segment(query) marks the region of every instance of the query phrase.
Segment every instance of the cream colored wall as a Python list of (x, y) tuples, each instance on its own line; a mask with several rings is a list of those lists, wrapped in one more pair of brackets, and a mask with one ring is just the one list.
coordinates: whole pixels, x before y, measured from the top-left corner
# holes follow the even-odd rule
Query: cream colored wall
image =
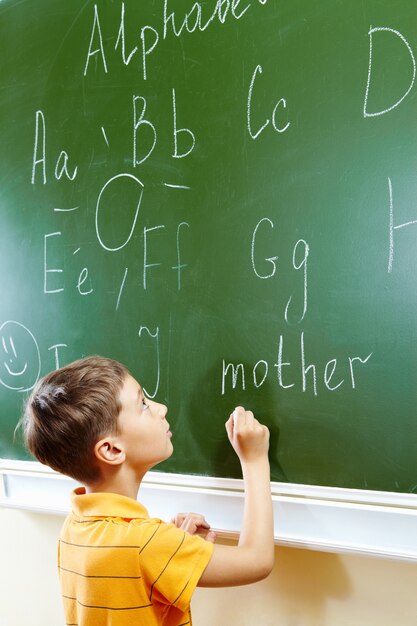
[[(260, 583), (246, 587), (216, 590), (199, 588), (193, 598), (194, 626), (417, 626), (417, 564), (413, 564), (284, 548), (277, 548), (275, 569), (268, 579)], [(0, 626), (64, 626), (56, 570), (56, 541), (63, 518), (54, 516), (0, 508)]]
[(417, 564), (399, 562), (278, 547), (276, 551), (276, 562), (273, 572), (265, 581), (246, 587), (215, 590), (197, 590), (193, 605), (196, 626), (417, 626)]

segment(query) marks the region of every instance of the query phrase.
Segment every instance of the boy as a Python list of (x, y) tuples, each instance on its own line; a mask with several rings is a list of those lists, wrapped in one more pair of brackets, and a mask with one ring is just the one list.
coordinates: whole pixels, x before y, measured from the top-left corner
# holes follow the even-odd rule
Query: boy
[(190, 600), (196, 586), (214, 587), (246, 584), (265, 578), (272, 569), (274, 556), (272, 503), (270, 493), (268, 453), (269, 430), (241, 407), (237, 407), (226, 423), (228, 437), (241, 462), (245, 486), (245, 508), (243, 526), (237, 546), (214, 545), (214, 534), (203, 517), (195, 514), (179, 514), (170, 524), (149, 517), (147, 511), (136, 499), (145, 473), (158, 463), (170, 457), (173, 451), (166, 406), (146, 398), (140, 385), (119, 362), (100, 357), (88, 357), (74, 362), (46, 376), (38, 382), (27, 402), (22, 420), (27, 447), (40, 461), (84, 484), (72, 492), (72, 510), (62, 528), (59, 544), (58, 564), (67, 625), (93, 626), (181, 626), (191, 624)]

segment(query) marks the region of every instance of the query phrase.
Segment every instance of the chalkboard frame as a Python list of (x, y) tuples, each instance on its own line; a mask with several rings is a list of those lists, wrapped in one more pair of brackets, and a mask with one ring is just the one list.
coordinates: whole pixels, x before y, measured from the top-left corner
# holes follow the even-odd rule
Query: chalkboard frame
[[(337, 553), (345, 553), (412, 562), (417, 562), (417, 495), (281, 483), (273, 482), (271, 486), (275, 522), (274, 527), (275, 543), (279, 545)], [(140, 499), (152, 515), (168, 520), (179, 510), (197, 510), (205, 515), (221, 538), (237, 538), (241, 525), (244, 499), (243, 480), (174, 474), (151, 471), (145, 476), (140, 493)], [(36, 462), (26, 461), (0, 460), (0, 506), (63, 516), (69, 512), (69, 492), (76, 486), (73, 481)]]

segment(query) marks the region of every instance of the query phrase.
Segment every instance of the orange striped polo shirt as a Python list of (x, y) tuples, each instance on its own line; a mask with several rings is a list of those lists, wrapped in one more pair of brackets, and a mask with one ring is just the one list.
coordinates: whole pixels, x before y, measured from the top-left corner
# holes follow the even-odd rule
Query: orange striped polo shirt
[(86, 494), (84, 488), (78, 488), (72, 494), (72, 511), (64, 522), (59, 541), (58, 562), (62, 594), (67, 626), (180, 626), (191, 625), (190, 601), (193, 592), (212, 555), (214, 545), (195, 535), (191, 535), (159, 519), (149, 518), (146, 508), (133, 499), (113, 493), (100, 493)]

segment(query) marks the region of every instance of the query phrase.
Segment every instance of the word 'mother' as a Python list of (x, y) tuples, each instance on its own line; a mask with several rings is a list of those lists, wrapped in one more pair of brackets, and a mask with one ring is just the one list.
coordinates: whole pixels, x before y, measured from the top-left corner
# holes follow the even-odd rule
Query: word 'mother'
[[(321, 373), (317, 364), (308, 361), (305, 346), (305, 333), (301, 331), (299, 350), (296, 363), (285, 360), (284, 353), (284, 336), (280, 335), (278, 345), (278, 352), (277, 359), (273, 366), (276, 370), (274, 377), (280, 388), (286, 390), (299, 387), (305, 393), (309, 391), (316, 397), (320, 392), (319, 381), (322, 380), (322, 389), (333, 392), (346, 384), (355, 390), (357, 383), (356, 379), (360, 370), (359, 367), (367, 364), (373, 353), (369, 353), (366, 357), (356, 356), (348, 356), (348, 377), (342, 379), (339, 373), (340, 360), (336, 358), (329, 359)], [(223, 359), (222, 365), (221, 388), (221, 394), (225, 395), (227, 379), (232, 390), (240, 386), (242, 391), (246, 391), (248, 371), (243, 363), (228, 363)], [(254, 387), (259, 389), (270, 376), (270, 367), (268, 361), (261, 359), (255, 364), (250, 373)]]

